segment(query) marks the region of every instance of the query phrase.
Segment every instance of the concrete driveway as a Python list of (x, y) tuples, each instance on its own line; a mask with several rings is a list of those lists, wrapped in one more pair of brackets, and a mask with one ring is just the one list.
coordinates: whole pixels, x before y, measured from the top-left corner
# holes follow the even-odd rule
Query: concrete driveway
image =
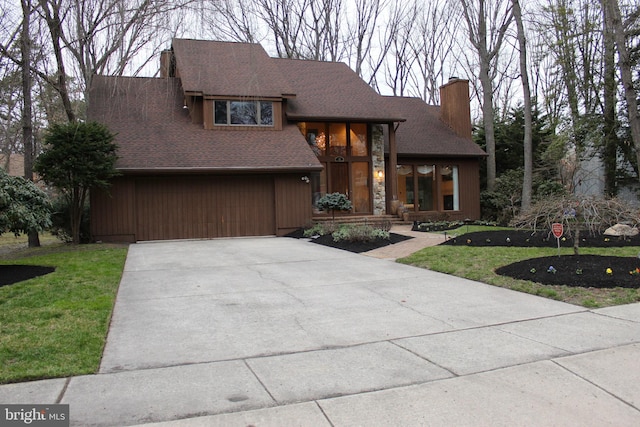
[[(127, 425), (157, 422), (173, 426), (316, 425), (320, 426), (383, 425), (515, 425), (640, 426), (640, 304), (592, 310), (403, 265), (288, 238), (248, 238), (135, 244), (130, 247), (99, 374), (38, 382), (42, 399), (55, 395), (55, 401), (70, 404), (72, 425)], [(28, 383), (0, 387), (0, 396), (35, 396)]]

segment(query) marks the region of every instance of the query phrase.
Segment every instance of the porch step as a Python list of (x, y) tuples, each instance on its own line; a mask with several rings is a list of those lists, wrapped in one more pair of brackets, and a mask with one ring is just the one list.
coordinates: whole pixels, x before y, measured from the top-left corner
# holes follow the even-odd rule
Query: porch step
[(334, 222), (338, 224), (351, 224), (355, 225), (366, 224), (374, 226), (381, 226), (386, 224), (389, 226), (395, 224), (406, 224), (402, 219), (395, 215), (376, 215), (348, 216), (342, 215), (340, 216), (336, 216), (334, 220), (331, 216), (313, 217), (312, 220), (315, 223), (321, 223)]

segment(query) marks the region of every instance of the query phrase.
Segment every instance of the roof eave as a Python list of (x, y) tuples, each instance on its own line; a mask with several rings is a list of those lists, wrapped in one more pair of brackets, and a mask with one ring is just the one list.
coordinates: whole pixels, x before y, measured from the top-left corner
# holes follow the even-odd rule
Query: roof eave
[(285, 113), (288, 120), (295, 121), (314, 121), (337, 122), (353, 122), (355, 121), (373, 123), (386, 123), (405, 122), (406, 118), (392, 117), (366, 117), (338, 116), (320, 116), (298, 115), (289, 113)]
[(314, 171), (319, 171), (323, 169), (323, 165), (317, 164), (318, 165), (298, 166), (275, 166), (253, 167), (168, 167), (138, 168), (120, 167), (115, 169), (124, 174), (154, 174), (165, 173), (169, 174), (180, 173), (190, 174), (197, 173), (211, 173), (215, 174), (230, 173), (304, 173)]
[[(451, 158), (483, 158), (489, 155), (486, 153), (481, 153), (455, 154), (443, 152), (429, 153), (402, 153), (400, 152), (396, 155), (399, 157), (428, 157)], [(385, 150), (385, 154), (388, 154), (388, 150)]]

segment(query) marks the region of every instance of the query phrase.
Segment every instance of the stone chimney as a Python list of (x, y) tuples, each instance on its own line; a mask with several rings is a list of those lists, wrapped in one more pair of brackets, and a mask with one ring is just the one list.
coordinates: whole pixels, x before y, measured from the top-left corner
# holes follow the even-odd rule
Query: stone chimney
[(472, 129), (470, 113), (469, 81), (455, 77), (451, 77), (447, 83), (440, 87), (440, 98), (441, 102), (440, 119), (452, 129), (458, 136), (469, 139), (472, 139)]

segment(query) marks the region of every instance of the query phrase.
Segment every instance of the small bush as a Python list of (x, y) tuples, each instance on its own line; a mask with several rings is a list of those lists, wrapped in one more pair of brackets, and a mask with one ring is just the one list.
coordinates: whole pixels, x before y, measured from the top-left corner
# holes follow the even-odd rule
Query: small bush
[(309, 238), (316, 236), (321, 236), (331, 234), (338, 229), (338, 225), (332, 222), (324, 222), (322, 223), (317, 223), (313, 225), (313, 226), (309, 228), (304, 230), (303, 235), (304, 237)]
[(341, 241), (354, 242), (370, 242), (379, 239), (390, 239), (390, 235), (388, 231), (373, 227), (369, 225), (341, 225), (339, 229), (332, 233), (333, 240), (337, 242)]
[(348, 211), (352, 209), (352, 204), (346, 195), (336, 192), (327, 194), (321, 198), (317, 202), (317, 207), (320, 209), (331, 212), (334, 218), (336, 210), (343, 211)]

